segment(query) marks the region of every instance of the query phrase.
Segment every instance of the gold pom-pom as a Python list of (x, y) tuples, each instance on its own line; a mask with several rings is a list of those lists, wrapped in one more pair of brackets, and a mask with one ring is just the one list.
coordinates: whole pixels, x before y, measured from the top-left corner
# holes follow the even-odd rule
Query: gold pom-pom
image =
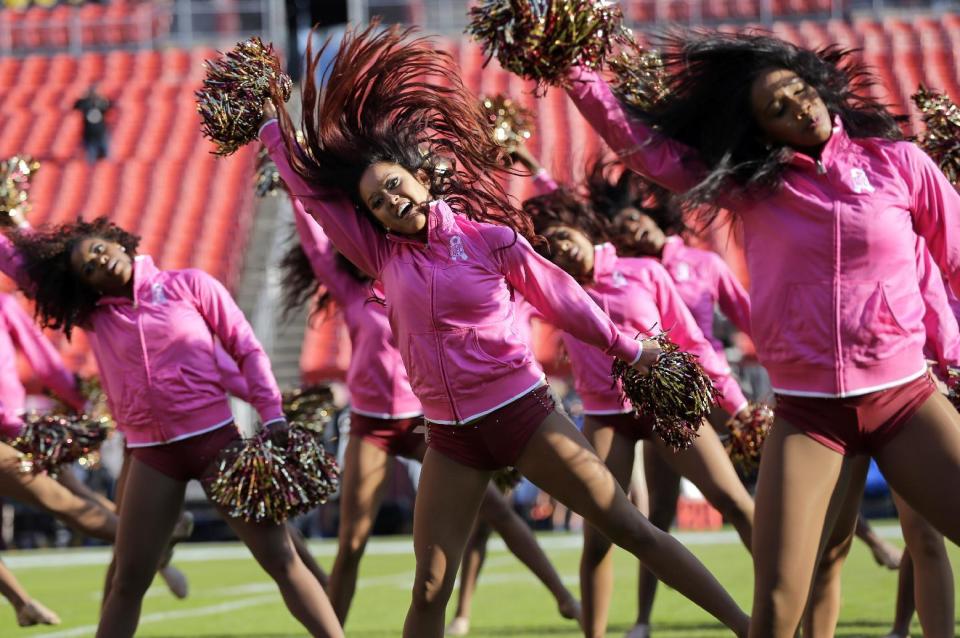
[(495, 141), (509, 150), (529, 140), (534, 131), (534, 117), (532, 113), (512, 99), (503, 94), (481, 98), (481, 104), (492, 125), (492, 133)]
[(664, 331), (653, 338), (659, 342), (661, 353), (646, 375), (641, 374), (631, 365), (619, 359), (615, 359), (612, 371), (614, 379), (622, 384), (622, 392), (630, 402), (636, 414), (653, 419), (653, 431), (668, 445), (676, 450), (686, 449), (692, 444), (704, 419), (716, 403), (719, 393), (698, 362), (696, 355), (681, 351), (668, 337)]
[(21, 472), (37, 474), (45, 472), (55, 476), (62, 465), (78, 461), (96, 452), (107, 437), (110, 430), (105, 419), (92, 418), (86, 415), (40, 415), (32, 412), (24, 416), (24, 425), (19, 435), (9, 444), (21, 453)]
[(632, 37), (623, 24), (623, 16), (618, 3), (602, 0), (484, 0), (470, 9), (470, 23), (466, 31), (479, 42), (488, 58), (496, 57), (502, 67), (520, 76), (538, 82), (538, 92), (543, 92), (548, 85), (564, 86), (566, 73), (571, 67), (579, 65), (599, 69), (616, 44), (629, 41)]
[(333, 418), (336, 412), (330, 387), (326, 385), (316, 385), (285, 391), (282, 396), (282, 402), (284, 414), (288, 422), (296, 422), (307, 429), (317, 433), (322, 433)]
[(733, 418), (726, 424), (731, 434), (725, 446), (732, 462), (744, 473), (751, 473), (759, 467), (762, 446), (773, 425), (774, 417), (774, 412), (769, 406), (759, 403), (751, 403), (748, 407), (748, 416), (743, 420)]
[(255, 175), (255, 192), (258, 197), (265, 197), (269, 195), (275, 195), (285, 186), (275, 164), (270, 158), (265, 148), (261, 148), (257, 156), (257, 165)]
[(662, 58), (657, 51), (644, 49), (635, 44), (631, 43), (626, 49), (610, 59), (608, 65), (615, 77), (612, 83), (613, 92), (625, 103), (645, 111), (651, 110), (668, 92), (667, 78)]
[(960, 109), (946, 94), (928, 89), (921, 85), (912, 98), (922, 115), (926, 130), (917, 137), (917, 143), (938, 165), (948, 179), (956, 186), (960, 186)]
[(259, 126), (263, 118), (262, 102), (271, 95), (271, 87), (276, 86), (285, 101), (289, 99), (292, 89), (292, 81), (282, 70), (272, 45), (265, 45), (257, 36), (240, 43), (220, 59), (206, 61), (206, 76), (201, 89), (196, 92), (197, 108), (202, 120), (201, 129), (203, 135), (213, 141), (216, 146), (214, 153), (222, 156), (229, 155), (256, 138)]
[(14, 226), (25, 220), (29, 207), (28, 199), (31, 182), (40, 166), (39, 162), (26, 155), (15, 155), (0, 162), (0, 226)]

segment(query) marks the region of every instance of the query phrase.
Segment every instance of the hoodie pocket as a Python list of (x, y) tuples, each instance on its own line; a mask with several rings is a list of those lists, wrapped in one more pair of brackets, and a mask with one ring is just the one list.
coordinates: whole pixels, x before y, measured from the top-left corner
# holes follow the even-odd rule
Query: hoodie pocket
[(915, 318), (922, 323), (922, 304), (911, 304), (909, 298), (915, 295), (919, 300), (919, 291), (913, 287), (900, 291), (882, 282), (872, 281), (868, 282), (844, 282), (842, 292), (844, 303), (841, 316), (842, 338), (846, 360), (859, 364), (867, 364), (891, 357), (908, 345), (910, 332), (906, 327), (912, 322), (909, 316), (899, 316), (898, 311), (902, 314), (911, 314), (911, 306), (916, 306), (920, 313)]
[(789, 284), (774, 312), (754, 323), (758, 346), (765, 362), (789, 365), (794, 364), (828, 367), (834, 364), (834, 311), (831, 296), (831, 282), (809, 284)]

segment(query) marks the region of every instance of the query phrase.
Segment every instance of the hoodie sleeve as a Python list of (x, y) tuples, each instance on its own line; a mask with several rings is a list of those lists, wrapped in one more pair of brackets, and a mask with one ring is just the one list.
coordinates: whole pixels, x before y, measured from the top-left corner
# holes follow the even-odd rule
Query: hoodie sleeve
[(34, 287), (27, 274), (25, 262), (23, 256), (20, 254), (12, 240), (2, 231), (0, 231), (0, 270), (14, 281), (19, 288), (25, 292), (28, 292)]
[(742, 332), (749, 336), (751, 332), (750, 321), (750, 299), (748, 294), (723, 258), (711, 252), (718, 278), (717, 298), (719, 306), (724, 315)]
[(663, 329), (669, 331), (671, 339), (683, 350), (697, 356), (700, 364), (722, 395), (719, 401), (721, 407), (731, 415), (735, 415), (747, 406), (747, 401), (724, 359), (717, 353), (706, 339), (689, 310), (683, 302), (669, 274), (659, 265), (652, 265), (649, 270), (655, 299), (660, 314)]
[(950, 306), (941, 273), (934, 262), (922, 239), (917, 240), (917, 264), (918, 280), (925, 307), (923, 320), (927, 339), (927, 350), (935, 354), (941, 378), (946, 378), (949, 367), (960, 368), (960, 328)]
[[(321, 226), (305, 209), (298, 198), (292, 197), (296, 228), (302, 247), (310, 262), (314, 274), (319, 281), (339, 303), (344, 304), (350, 293), (358, 287), (355, 279), (343, 270), (338, 262), (336, 249)], [(353, 210), (345, 210), (340, 214), (353, 214)]]
[(0, 309), (4, 314), (13, 342), (23, 355), (42, 384), (51, 390), (78, 412), (83, 410), (86, 402), (77, 385), (75, 376), (66, 367), (60, 355), (54, 346), (43, 334), (32, 319), (13, 297), (4, 294), (0, 299)]
[(674, 192), (685, 191), (696, 185), (702, 169), (697, 162), (691, 160), (692, 150), (680, 143), (662, 136), (645, 124), (629, 116), (604, 79), (597, 73), (583, 67), (574, 67), (569, 73), (570, 86), (566, 91), (582, 115), (626, 165), (632, 170)]
[(277, 120), (273, 119), (263, 124), (260, 130), (260, 138), (292, 196), (300, 200), (305, 209), (317, 220), (337, 249), (359, 268), (373, 278), (377, 278), (388, 256), (389, 250), (388, 241), (384, 233), (377, 229), (369, 218), (355, 210), (351, 202), (343, 192), (322, 191), (310, 185), (292, 168)]
[(235, 361), (248, 387), (248, 397), (245, 397), (257, 411), (264, 425), (283, 419), (281, 393), (274, 377), (269, 360), (246, 318), (229, 293), (220, 282), (205, 272), (189, 269), (190, 284), (195, 296), (198, 309), (224, 349)]
[(542, 314), (544, 320), (580, 340), (599, 349), (608, 354), (632, 363), (638, 361), (642, 350), (640, 342), (621, 332), (612, 321), (571, 276), (535, 252), (526, 240), (509, 229), (498, 227), (499, 239), (497, 244), (504, 247), (493, 252), (500, 258), (502, 271), (508, 283)]
[(945, 275), (954, 293), (960, 297), (960, 195), (932, 159), (912, 143), (903, 143), (906, 153), (906, 168), (904, 176), (910, 189), (913, 222), (916, 232), (926, 240), (927, 246), (935, 262)]

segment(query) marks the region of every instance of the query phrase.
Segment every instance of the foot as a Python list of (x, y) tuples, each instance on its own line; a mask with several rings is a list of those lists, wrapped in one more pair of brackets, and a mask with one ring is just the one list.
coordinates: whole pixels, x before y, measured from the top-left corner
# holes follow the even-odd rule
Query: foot
[(20, 627), (34, 626), (39, 624), (50, 625), (58, 625), (61, 621), (57, 615), (37, 601), (32, 600), (23, 605), (16, 613), (18, 623)]
[(576, 620), (579, 624), (581, 621), (581, 605), (579, 601), (570, 594), (567, 599), (558, 604), (558, 610), (561, 616), (566, 619), (571, 619)]
[(185, 574), (175, 566), (168, 564), (158, 570), (158, 572), (164, 581), (171, 593), (178, 599), (183, 599), (188, 596), (189, 590), (188, 580)]
[(455, 617), (449, 624), (445, 632), (445, 636), (465, 636), (469, 634), (470, 619), (463, 617)]
[(902, 559), (903, 551), (890, 543), (881, 540), (871, 547), (872, 554), (878, 565), (885, 567), (891, 570), (898, 570)]
[(649, 638), (651, 634), (650, 629), (650, 625), (645, 623), (637, 623), (623, 638)]

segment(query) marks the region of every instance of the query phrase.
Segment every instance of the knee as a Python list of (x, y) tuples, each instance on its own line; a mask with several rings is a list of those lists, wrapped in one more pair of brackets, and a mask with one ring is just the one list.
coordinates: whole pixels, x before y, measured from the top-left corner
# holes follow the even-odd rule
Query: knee
[(300, 561), (300, 560), (293, 548), (284, 544), (282, 545), (278, 543), (261, 552), (257, 558), (263, 569), (275, 580), (284, 580), (289, 576), (291, 571)]
[(422, 611), (440, 609), (444, 609), (452, 593), (453, 579), (446, 579), (443, 574), (438, 574), (431, 570), (418, 567), (414, 581), (412, 596), (412, 605)]
[(116, 595), (125, 598), (140, 598), (145, 594), (153, 579), (156, 569), (150, 569), (147, 565), (118, 563), (113, 574), (110, 593), (111, 596)]
[(363, 556), (368, 539), (368, 535), (354, 530), (348, 530), (340, 536), (339, 542), (337, 560), (343, 562), (350, 564), (358, 564)]
[(924, 522), (923, 524), (910, 526), (905, 525), (903, 529), (907, 542), (907, 546), (914, 561), (939, 560), (946, 555), (944, 537), (931, 526)]
[(615, 513), (596, 527), (607, 540), (623, 548), (637, 556), (647, 555), (656, 549), (663, 532), (652, 524), (637, 510), (632, 507), (628, 510)]

